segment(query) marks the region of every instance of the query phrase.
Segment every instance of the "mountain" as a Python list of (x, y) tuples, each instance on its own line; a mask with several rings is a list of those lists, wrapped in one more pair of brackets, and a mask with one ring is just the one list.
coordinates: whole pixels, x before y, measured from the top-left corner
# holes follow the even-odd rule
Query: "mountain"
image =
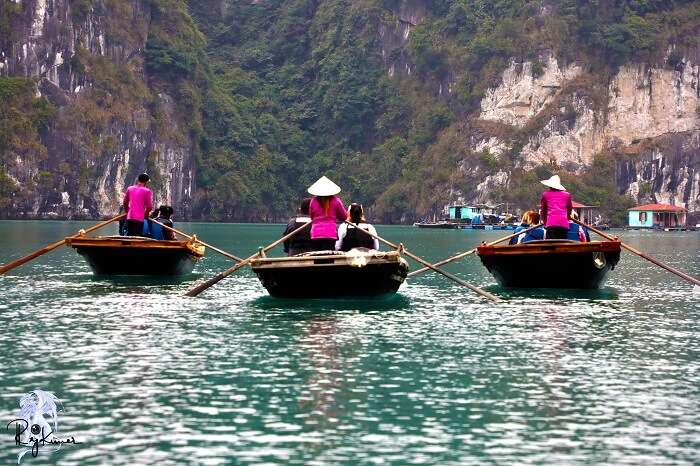
[(123, 190), (141, 170), (152, 174), (157, 201), (174, 205), (180, 218), (278, 221), (285, 218), (317, 177), (326, 173), (344, 188), (343, 200), (363, 202), (375, 220), (401, 223), (437, 213), (449, 202), (487, 202), (527, 208), (537, 204), (541, 180), (557, 172), (579, 202), (599, 205), (606, 216), (621, 223), (626, 208), (636, 203), (665, 202), (687, 206), (693, 223), (700, 212), (700, 5), (695, 1), (669, 0), (257, 0), (0, 0), (0, 215), (6, 217), (38, 216), (93, 217), (115, 213)]

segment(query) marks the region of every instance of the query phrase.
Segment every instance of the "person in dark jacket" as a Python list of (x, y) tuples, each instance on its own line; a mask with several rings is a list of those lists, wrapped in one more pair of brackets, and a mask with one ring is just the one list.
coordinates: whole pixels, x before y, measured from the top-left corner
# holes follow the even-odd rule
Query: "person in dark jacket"
[[(305, 229), (284, 242), (284, 252), (291, 256), (315, 250), (310, 237), (310, 226)], [(309, 212), (309, 206), (312, 198), (306, 198), (302, 200), (296, 216), (290, 219), (282, 236), (284, 236), (288, 234), (310, 221)]]
[[(544, 230), (541, 226), (535, 229), (512, 238), (509, 243), (510, 245), (531, 241), (540, 240), (544, 240)], [(540, 223), (540, 216), (535, 210), (531, 210), (524, 213), (520, 225), (516, 228), (514, 233), (518, 233)]]

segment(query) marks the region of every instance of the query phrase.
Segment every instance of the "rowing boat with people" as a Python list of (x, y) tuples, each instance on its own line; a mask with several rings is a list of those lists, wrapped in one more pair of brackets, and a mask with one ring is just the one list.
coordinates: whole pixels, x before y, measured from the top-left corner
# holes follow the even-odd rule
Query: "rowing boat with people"
[(66, 244), (76, 250), (86, 261), (96, 275), (140, 275), (163, 276), (185, 275), (192, 272), (196, 264), (205, 254), (205, 246), (195, 240), (180, 241), (166, 240), (156, 240), (144, 237), (122, 236), (104, 236), (98, 237), (72, 236), (65, 239)]
[(477, 253), (482, 263), (496, 279), (501, 286), (519, 288), (564, 288), (595, 289), (602, 285), (609, 271), (614, 269), (620, 259), (621, 241), (604, 241), (582, 242), (567, 240), (540, 240), (512, 245), (484, 245), (477, 248)]
[(282, 298), (316, 298), (325, 299), (359, 297), (369, 298), (396, 293), (399, 287), (405, 280), (409, 267), (407, 261), (396, 251), (382, 252), (364, 249), (352, 249), (346, 253), (338, 251), (320, 251), (305, 253), (296, 256), (279, 258), (258, 258), (251, 261), (251, 267), (271, 296)]

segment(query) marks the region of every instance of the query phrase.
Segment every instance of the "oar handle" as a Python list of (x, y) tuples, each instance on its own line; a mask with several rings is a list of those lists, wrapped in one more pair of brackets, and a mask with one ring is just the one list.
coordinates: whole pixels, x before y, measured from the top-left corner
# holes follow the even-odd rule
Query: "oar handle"
[[(693, 284), (700, 286), (700, 280), (662, 262), (647, 254), (640, 251), (625, 243), (620, 241), (620, 243), (623, 248), (644, 259), (676, 275)], [(591, 226), (577, 220), (571, 219), (576, 223), (611, 241), (619, 241), (618, 240)]]
[[(387, 240), (364, 229), (359, 228), (357, 229), (393, 248), (401, 250), (405, 255), (438, 273), (464, 286), (478, 294), (494, 302), (502, 302), (499, 298), (459, 278), (452, 274), (434, 266), (423, 259), (411, 253), (404, 248), (396, 245)], [(356, 225), (346, 220), (345, 223), (352, 226)]]
[[(494, 241), (487, 243), (488, 246), (492, 246), (507, 240), (509, 240), (522, 234), (523, 234), (540, 227), (544, 225), (541, 223), (523, 230), (498, 239)], [(438, 267), (452, 262), (461, 259), (474, 253), (477, 251), (477, 247), (451, 257), (439, 262), (432, 265)], [(408, 274), (407, 277), (411, 277), (422, 273), (431, 269), (428, 267), (424, 267)]]
[(180, 235), (191, 240), (195, 240), (196, 242), (201, 244), (214, 251), (219, 253), (228, 258), (232, 259), (237, 262), (242, 262), (244, 259), (238, 257), (203, 241), (198, 238), (195, 239), (194, 237), (172, 227), (170, 227), (160, 222), (155, 219), (149, 219), (153, 222), (168, 230)]
[[(65, 244), (68, 238), (64, 238), (64, 239), (48, 245), (16, 260), (0, 267), (0, 275), (4, 274), (9, 271), (28, 262)], [(125, 212), (113, 218), (99, 223), (85, 230), (81, 230), (71, 237), (74, 237), (92, 232), (126, 216)]]
[[(241, 268), (249, 264), (254, 259), (260, 256), (260, 252), (254, 254), (230, 268), (218, 274), (210, 279), (187, 292), (185, 296), (192, 297), (196, 297), (204, 291)], [(261, 252), (266, 252), (294, 236), (311, 225), (312, 221), (308, 221), (303, 225), (296, 229), (262, 249)]]

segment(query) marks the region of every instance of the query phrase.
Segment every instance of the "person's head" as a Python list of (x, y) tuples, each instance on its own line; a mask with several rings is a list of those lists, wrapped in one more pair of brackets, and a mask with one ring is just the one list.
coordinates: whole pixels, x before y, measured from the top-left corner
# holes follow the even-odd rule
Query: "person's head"
[(571, 214), (571, 219), (575, 220), (579, 220), (579, 216), (577, 212), (576, 211), (572, 211)]
[(522, 221), (524, 223), (530, 225), (535, 225), (539, 223), (540, 219), (540, 214), (533, 210), (529, 210), (531, 211), (527, 211), (523, 214)]
[(349, 210), (350, 221), (357, 224), (365, 221), (363, 208), (361, 204), (356, 203), (352, 203)]
[(160, 214), (161, 217), (169, 220), (173, 213), (174, 212), (172, 207), (167, 205), (161, 205), (158, 210), (159, 210)]
[(141, 173), (138, 177), (137, 179), (138, 183), (145, 186), (146, 185), (149, 183), (150, 179), (149, 175), (145, 173)]
[(154, 209), (151, 213), (150, 218), (154, 219), (158, 217), (159, 215), (159, 209)]
[(301, 202), (299, 209), (299, 213), (303, 215), (309, 215), (309, 208), (311, 200), (311, 198), (304, 198)]

